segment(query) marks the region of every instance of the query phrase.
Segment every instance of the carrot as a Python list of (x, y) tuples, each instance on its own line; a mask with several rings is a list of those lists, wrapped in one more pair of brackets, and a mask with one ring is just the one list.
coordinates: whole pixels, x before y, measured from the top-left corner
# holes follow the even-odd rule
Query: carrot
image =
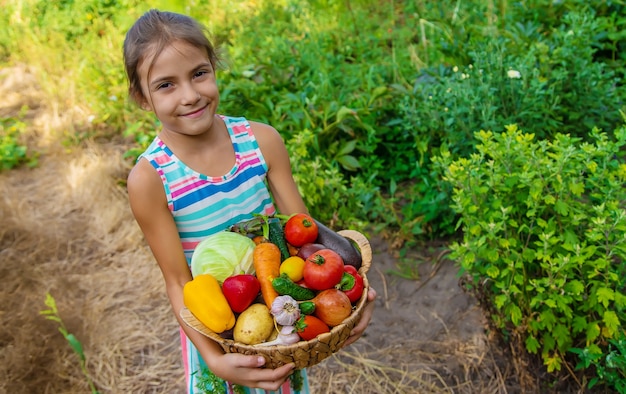
[(296, 247), (288, 243), (287, 242), (287, 246), (289, 251), (290, 256), (294, 256), (298, 254), (299, 248)]
[(273, 301), (278, 295), (272, 284), (273, 279), (280, 276), (281, 253), (278, 247), (274, 244), (267, 242), (256, 245), (253, 254), (253, 263), (257, 278), (259, 280), (261, 287), (261, 292), (266, 305), (271, 309)]
[(257, 245), (267, 240), (265, 238), (264, 236), (258, 235), (259, 236), (254, 236), (252, 239), (256, 245)]

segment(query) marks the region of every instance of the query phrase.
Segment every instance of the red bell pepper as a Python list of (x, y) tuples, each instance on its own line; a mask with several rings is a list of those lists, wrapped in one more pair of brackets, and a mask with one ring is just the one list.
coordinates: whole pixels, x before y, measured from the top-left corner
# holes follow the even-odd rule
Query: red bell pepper
[(260, 284), (258, 280), (254, 275), (246, 274), (239, 274), (231, 276), (224, 280), (222, 286), (222, 290), (227, 301), (232, 310), (237, 313), (241, 313), (250, 306), (257, 296), (260, 290)]
[(361, 298), (364, 288), (364, 282), (362, 276), (358, 274), (358, 273), (355, 267), (350, 265), (344, 265), (344, 273), (340, 283), (337, 286), (338, 289), (343, 291), (347, 295), (350, 300), (353, 305)]

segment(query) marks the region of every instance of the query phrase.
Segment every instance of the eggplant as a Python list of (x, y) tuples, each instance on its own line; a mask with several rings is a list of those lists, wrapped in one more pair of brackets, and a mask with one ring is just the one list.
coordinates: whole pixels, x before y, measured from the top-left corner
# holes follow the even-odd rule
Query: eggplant
[(318, 238), (315, 242), (323, 245), (339, 254), (342, 258), (345, 264), (353, 266), (358, 270), (359, 270), (362, 264), (362, 258), (360, 252), (351, 240), (341, 235), (314, 219), (318, 227)]

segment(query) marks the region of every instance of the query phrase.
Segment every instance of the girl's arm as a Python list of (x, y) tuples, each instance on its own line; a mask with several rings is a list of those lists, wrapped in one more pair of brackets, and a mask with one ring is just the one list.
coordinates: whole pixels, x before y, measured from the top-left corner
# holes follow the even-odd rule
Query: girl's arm
[(261, 357), (232, 354), (225, 354), (218, 344), (187, 326), (180, 317), (180, 310), (184, 307), (183, 296), (183, 287), (192, 277), (182, 247), (176, 226), (168, 206), (163, 186), (158, 174), (147, 160), (140, 160), (129, 175), (127, 184), (131, 209), (162, 272), (165, 281), (166, 291), (176, 318), (187, 335), (194, 344), (211, 370), (218, 376), (228, 381), (246, 386), (275, 390), (284, 382), (293, 368), (293, 363), (274, 370), (258, 368), (266, 361)]
[(281, 136), (274, 128), (268, 125), (256, 122), (250, 122), (253, 133), (254, 133), (268, 168), (267, 178), (269, 187), (278, 210), (282, 214), (289, 215), (295, 213), (309, 213), (300, 194), (296, 184), (293, 178), (289, 155)]

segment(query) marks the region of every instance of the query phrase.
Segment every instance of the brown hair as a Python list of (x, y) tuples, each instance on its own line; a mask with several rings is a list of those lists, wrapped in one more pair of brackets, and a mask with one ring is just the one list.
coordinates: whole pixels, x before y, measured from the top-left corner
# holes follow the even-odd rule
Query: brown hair
[(171, 12), (164, 12), (152, 9), (141, 16), (127, 32), (123, 46), (123, 52), (125, 68), (129, 84), (129, 95), (136, 103), (140, 103), (145, 98), (141, 88), (141, 83), (138, 68), (150, 53), (158, 53), (174, 41), (183, 41), (198, 48), (204, 48), (212, 65), (215, 69), (219, 61), (216, 51), (206, 35), (207, 29), (194, 19), (188, 16)]

